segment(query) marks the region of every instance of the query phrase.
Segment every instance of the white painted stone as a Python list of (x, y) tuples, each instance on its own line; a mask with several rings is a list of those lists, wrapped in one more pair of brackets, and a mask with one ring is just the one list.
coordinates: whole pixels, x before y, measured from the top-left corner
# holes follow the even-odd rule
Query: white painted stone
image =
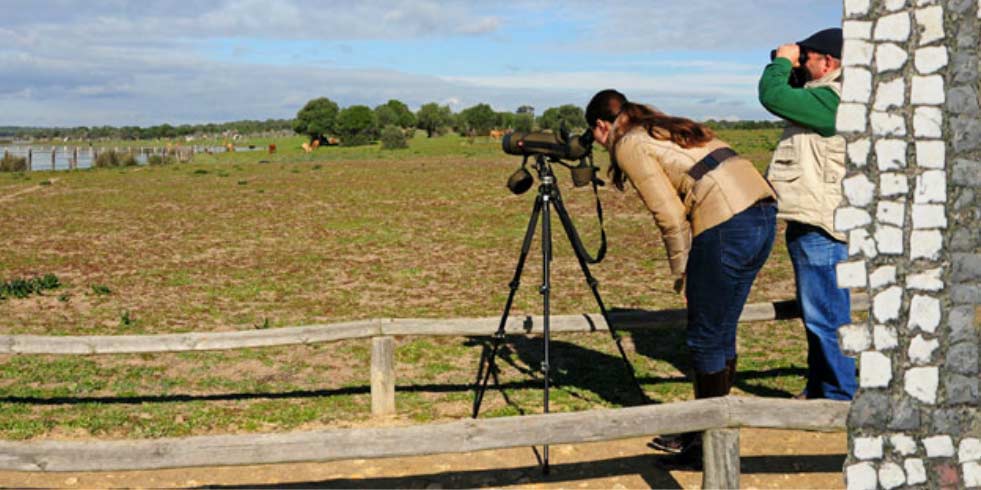
[(844, 0), (844, 7), (845, 15), (848, 16), (862, 15), (868, 12), (870, 5), (870, 0)]
[[(896, 139), (882, 139), (875, 142), (875, 151), (878, 167), (880, 171), (885, 171), (893, 169), (900, 169), (906, 167), (906, 163), (907, 141)], [(876, 113), (872, 113), (874, 118)]]
[(897, 227), (885, 225), (879, 225), (874, 234), (874, 238), (878, 252), (887, 255), (902, 255), (904, 252), (904, 241), (903, 230)]
[(958, 449), (958, 454), (959, 462), (964, 463), (964, 462), (981, 460), (981, 439), (975, 438), (963, 438), (959, 444)]
[(908, 327), (912, 332), (918, 329), (928, 333), (934, 333), (939, 325), (941, 318), (941, 305), (938, 299), (930, 296), (922, 295), (914, 295), (910, 303)]
[(945, 206), (938, 204), (914, 204), (912, 208), (912, 221), (914, 229), (923, 229), (938, 228), (942, 229), (947, 227), (946, 211)]
[(886, 197), (898, 195), (905, 195), (909, 192), (908, 179), (906, 175), (898, 173), (882, 173), (880, 175), (879, 192), (881, 197)]
[(841, 346), (843, 352), (854, 355), (866, 350), (872, 345), (872, 339), (868, 329), (865, 325), (857, 324), (859, 325), (845, 325), (839, 328), (838, 333)]
[(925, 75), (933, 73), (946, 66), (949, 60), (946, 47), (941, 46), (916, 49), (914, 56), (914, 65), (920, 74)]
[(898, 318), (901, 305), (902, 305), (902, 288), (897, 286), (893, 286), (875, 295), (873, 301), (873, 312), (876, 319), (880, 322), (884, 323)]
[(874, 466), (866, 462), (856, 464), (846, 467), (846, 486), (847, 490), (877, 490), (878, 486), (877, 477), (877, 473)]
[(871, 38), (871, 35), (873, 23), (868, 21), (847, 20), (842, 23), (843, 39), (856, 39), (867, 40)]
[(865, 167), (871, 147), (871, 141), (867, 138), (863, 138), (858, 140), (847, 143), (847, 154), (850, 162), (857, 167)]
[[(907, 370), (905, 376), (905, 384), (904, 388), (907, 393), (922, 402), (929, 404), (934, 404), (936, 400), (938, 381), (938, 368), (934, 367), (914, 367)], [(953, 453), (953, 447), (951, 443), (951, 456)], [(928, 456), (930, 452), (928, 446)], [(926, 439), (923, 444), (926, 445)]]
[(963, 482), (966, 488), (976, 488), (981, 487), (981, 464), (974, 462), (969, 462), (962, 464)]
[(946, 146), (944, 142), (939, 140), (927, 141), (921, 140), (915, 142), (916, 152), (916, 165), (922, 168), (945, 169), (945, 156)]
[(854, 446), (853, 455), (860, 460), (868, 460), (881, 459), (883, 456), (883, 439), (880, 435), (875, 437), (855, 437), (853, 442)]
[(879, 485), (884, 489), (889, 490), (901, 486), (906, 482), (906, 477), (902, 468), (897, 464), (890, 462), (884, 462), (879, 469), (878, 474)]
[(922, 440), (928, 458), (941, 458), (951, 457), (955, 455), (954, 445), (950, 436), (948, 435), (936, 435), (938, 436), (927, 437)]
[(876, 220), (877, 218), (878, 223), (891, 224), (900, 227), (904, 227), (905, 213), (905, 203), (893, 201), (879, 201), (877, 205)]
[(917, 335), (910, 343), (907, 353), (911, 362), (915, 365), (926, 365), (931, 361), (933, 354), (939, 346), (939, 342), (935, 339), (926, 339), (921, 335)]
[(873, 134), (877, 136), (906, 136), (906, 124), (904, 119), (901, 115), (875, 111), (872, 111), (869, 119), (872, 126)]
[(912, 80), (912, 87), (910, 97), (910, 103), (916, 105), (942, 105), (945, 101), (944, 83), (942, 75), (930, 75), (928, 76), (914, 76)]
[(906, 0), (885, 0), (884, 5), (888, 11), (895, 11), (906, 6)]
[(940, 256), (943, 245), (943, 238), (942, 233), (938, 230), (915, 230), (910, 235), (910, 258), (914, 260), (920, 258), (931, 260), (937, 260)]
[(843, 192), (850, 205), (858, 207), (864, 207), (870, 204), (875, 196), (876, 187), (874, 183), (870, 181), (865, 174), (858, 174), (854, 176), (847, 178), (842, 181)]
[(892, 285), (896, 283), (896, 267), (891, 265), (887, 266), (883, 266), (879, 267), (872, 272), (869, 277), (870, 287), (876, 289)]
[(890, 71), (902, 69), (908, 59), (908, 55), (906, 50), (893, 43), (884, 43), (879, 45), (875, 49), (875, 65), (877, 73), (885, 73)]
[(845, 102), (853, 102), (866, 103), (870, 100), (872, 87), (872, 75), (867, 69), (855, 67), (845, 67), (843, 70), (843, 79), (841, 100)]
[(866, 106), (862, 104), (848, 103), (840, 103), (836, 117), (836, 129), (840, 132), (864, 132), (867, 124), (867, 119)]
[(907, 459), (904, 463), (904, 468), (907, 475), (907, 484), (913, 485), (927, 482), (927, 476), (922, 459)]
[(904, 12), (885, 16), (879, 18), (875, 26), (874, 33), (874, 39), (878, 41), (896, 41), (901, 42), (905, 41), (909, 38), (911, 26), (909, 14)]
[(867, 286), (867, 280), (866, 265), (864, 260), (859, 261), (845, 262), (841, 262), (836, 265), (836, 275), (839, 288), (861, 288)]
[(871, 217), (868, 212), (862, 209), (853, 207), (845, 207), (836, 209), (834, 219), (836, 231), (846, 231), (871, 224)]
[(938, 138), (942, 137), (942, 133), (943, 113), (939, 108), (922, 106), (915, 109), (913, 121), (914, 135), (919, 138)]
[(915, 440), (907, 434), (894, 434), (890, 436), (890, 443), (896, 453), (906, 456), (915, 454), (917, 448)]
[(919, 7), (930, 5), (937, 3), (940, 0), (916, 0), (916, 6)]
[(905, 105), (905, 99), (906, 87), (904, 78), (897, 78), (890, 81), (881, 82), (877, 85), (874, 107), (876, 111), (886, 111), (893, 108), (898, 108)]
[(862, 66), (866, 67), (870, 66), (875, 52), (873, 44), (869, 42), (858, 40), (847, 39), (843, 41), (842, 56), (842, 62), (843, 66)]
[(938, 291), (944, 288), (944, 283), (942, 279), (943, 267), (925, 270), (920, 273), (906, 275), (906, 284), (909, 289), (928, 291)]
[[(866, 351), (861, 353), (860, 358), (860, 386), (864, 388), (887, 388), (892, 377), (892, 366), (890, 358), (880, 352), (874, 351)], [(880, 458), (881, 456), (881, 438), (880, 440)]]
[(896, 329), (888, 326), (880, 325), (875, 325), (873, 328), (873, 341), (875, 349), (879, 351), (886, 351), (894, 348), (898, 346), (898, 337)]
[(919, 44), (922, 46), (944, 39), (943, 10), (940, 6), (934, 6), (915, 11), (916, 21), (920, 28)]
[(860, 253), (868, 258), (875, 258), (878, 254), (875, 242), (871, 237), (866, 229), (862, 228), (858, 228), (850, 231), (848, 240), (849, 246), (849, 256), (854, 256)]
[(947, 195), (946, 191), (947, 185), (946, 172), (939, 170), (930, 170), (922, 173), (916, 177), (916, 186), (914, 194), (914, 203), (946, 203)]

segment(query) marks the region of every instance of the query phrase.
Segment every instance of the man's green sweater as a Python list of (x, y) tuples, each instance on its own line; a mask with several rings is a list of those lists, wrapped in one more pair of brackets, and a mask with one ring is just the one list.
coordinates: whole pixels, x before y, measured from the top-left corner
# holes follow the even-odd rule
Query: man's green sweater
[(841, 98), (830, 87), (806, 88), (792, 88), (788, 82), (792, 67), (790, 60), (783, 58), (777, 58), (766, 67), (760, 80), (758, 89), (760, 102), (767, 110), (777, 116), (813, 130), (823, 136), (828, 137), (836, 134), (836, 113)]

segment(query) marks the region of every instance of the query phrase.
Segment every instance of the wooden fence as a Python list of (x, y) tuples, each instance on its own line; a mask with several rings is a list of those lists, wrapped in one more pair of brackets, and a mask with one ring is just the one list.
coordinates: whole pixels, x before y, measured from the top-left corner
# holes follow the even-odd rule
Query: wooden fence
[[(397, 428), (351, 429), (285, 433), (115, 441), (44, 441), (14, 442), (0, 441), (0, 469), (26, 471), (115, 471), (200, 466), (240, 465), (411, 456), (538, 445), (595, 442), (658, 434), (704, 431), (704, 488), (733, 488), (739, 485), (739, 427), (832, 431), (844, 430), (849, 403), (843, 402), (728, 397), (629, 408), (462, 421)], [(395, 412), (394, 336), (487, 336), (496, 332), (499, 317), (467, 319), (387, 319), (253, 331), (132, 336), (60, 336), (0, 335), (0, 354), (56, 354), (79, 355), (194, 351), (305, 344), (372, 337), (371, 382), (372, 414), (385, 415)], [(640, 329), (684, 324), (685, 309), (653, 311), (616, 311), (612, 316), (619, 329)], [(607, 331), (608, 327), (600, 314), (551, 316), (550, 330), (555, 333)], [(800, 314), (794, 301), (746, 305), (740, 322), (795, 318)], [(511, 317), (506, 326), (508, 334), (541, 334), (540, 317)], [(852, 310), (868, 310), (868, 298), (862, 294), (853, 296)]]

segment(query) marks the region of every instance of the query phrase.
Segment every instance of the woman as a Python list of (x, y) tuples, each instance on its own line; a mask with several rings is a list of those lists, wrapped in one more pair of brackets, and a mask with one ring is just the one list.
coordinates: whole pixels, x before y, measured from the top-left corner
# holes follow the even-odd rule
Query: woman
[[(663, 238), (677, 291), (685, 290), (688, 309), (687, 345), (693, 358), (695, 398), (727, 396), (735, 379), (737, 323), (753, 281), (769, 255), (774, 241), (776, 208), (774, 192), (750, 161), (737, 155), (707, 127), (688, 119), (666, 115), (649, 106), (629, 102), (616, 90), (605, 90), (596, 94), (587, 106), (586, 117), (596, 142), (608, 148), (611, 162), (609, 172), (614, 185), (622, 191), (625, 181), (629, 180), (651, 212)], [(697, 447), (698, 437), (694, 433), (672, 438), (662, 437), (654, 439), (653, 447), (671, 452), (684, 452)]]

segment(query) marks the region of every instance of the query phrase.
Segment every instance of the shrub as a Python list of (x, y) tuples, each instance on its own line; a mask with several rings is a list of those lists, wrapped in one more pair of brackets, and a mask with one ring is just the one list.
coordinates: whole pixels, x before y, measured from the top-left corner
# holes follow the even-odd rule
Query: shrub
[(32, 294), (38, 294), (47, 289), (55, 289), (61, 286), (60, 280), (52, 273), (27, 279), (20, 278), (0, 283), (0, 300), (10, 297), (19, 298), (24, 298)]
[(166, 165), (171, 164), (176, 162), (175, 158), (170, 156), (154, 155), (150, 155), (147, 160), (148, 165)]
[(24, 157), (17, 157), (7, 153), (0, 161), (0, 172), (23, 172), (28, 170), (27, 165), (27, 159)]
[(381, 137), (381, 145), (382, 149), (401, 149), (408, 148), (408, 143), (405, 132), (400, 128), (393, 125), (389, 125), (382, 130)]
[(93, 163), (93, 167), (98, 168), (111, 168), (135, 166), (138, 164), (133, 154), (123, 154), (112, 151), (106, 151), (98, 155)]

